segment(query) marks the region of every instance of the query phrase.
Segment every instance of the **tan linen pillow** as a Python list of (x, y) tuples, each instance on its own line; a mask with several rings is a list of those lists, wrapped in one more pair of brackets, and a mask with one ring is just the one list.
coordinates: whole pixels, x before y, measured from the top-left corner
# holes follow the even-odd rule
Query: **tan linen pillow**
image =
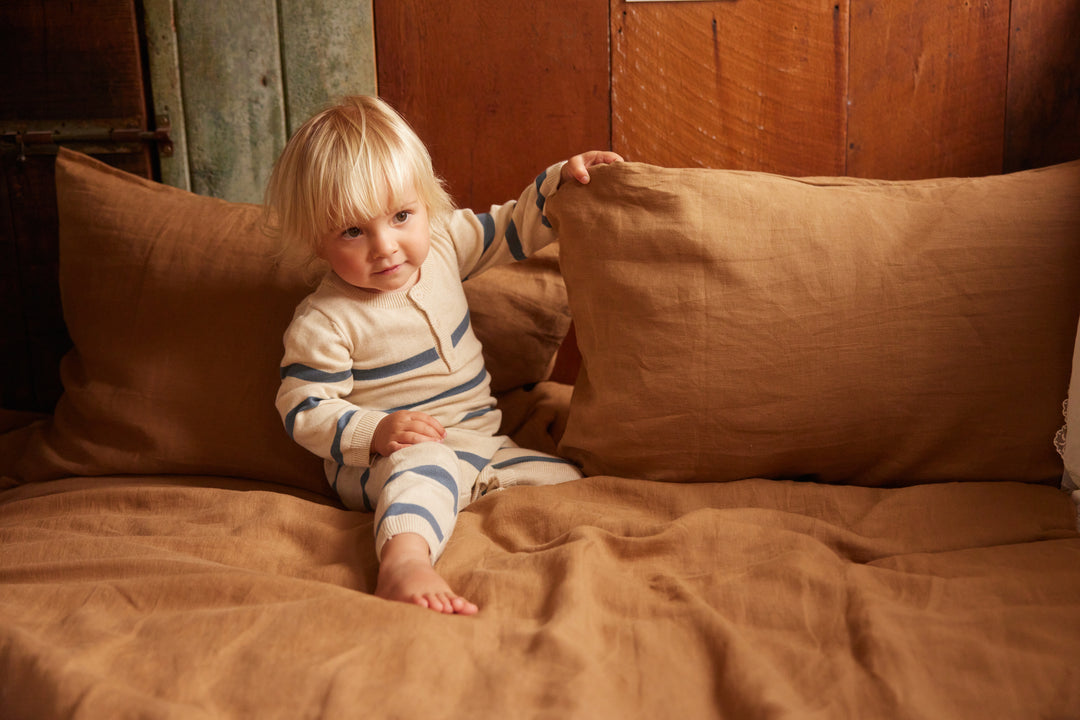
[(1080, 161), (1050, 168), (997, 177), (891, 182), (838, 178), (797, 179), (749, 172), (660, 168), (630, 163), (597, 169), (589, 186), (567, 186), (549, 200), (547, 213), (560, 235), (563, 270), (583, 361), (560, 451), (583, 465), (586, 472), (675, 481), (717, 481), (751, 477), (812, 479), (879, 486), (955, 480), (1057, 481), (1063, 468), (1051, 442), (1060, 422), (1080, 304)]
[[(299, 271), (273, 262), (274, 242), (262, 232), (260, 207), (198, 196), (124, 173), (78, 153), (61, 150), (56, 167), (60, 239), (60, 282), (65, 318), (74, 346), (60, 366), (64, 392), (51, 419), (0, 437), (0, 472), (11, 484), (74, 475), (174, 473), (246, 477), (331, 493), (323, 477), (321, 461), (288, 439), (273, 404), (278, 385), (283, 333), (298, 302), (310, 289)], [(483, 338), (490, 371), (503, 387), (541, 381), (562, 338), (553, 338), (552, 326), (569, 322), (557, 270), (548, 258), (517, 272), (541, 276), (532, 284), (518, 281), (512, 271), (489, 273), (469, 282), (486, 310), (475, 314), (474, 327)], [(518, 297), (513, 306), (530, 308), (490, 322), (504, 304), (501, 288)], [(556, 307), (546, 313), (541, 306), (554, 297)], [(531, 363), (522, 358), (523, 346), (534, 354)]]
[(491, 375), (493, 392), (500, 393), (544, 380), (550, 375), (556, 354), (568, 332), (570, 319), (566, 290), (559, 268), (557, 245), (541, 250), (535, 257), (525, 261), (497, 267), (463, 283), (474, 329), (484, 348), (485, 363)]

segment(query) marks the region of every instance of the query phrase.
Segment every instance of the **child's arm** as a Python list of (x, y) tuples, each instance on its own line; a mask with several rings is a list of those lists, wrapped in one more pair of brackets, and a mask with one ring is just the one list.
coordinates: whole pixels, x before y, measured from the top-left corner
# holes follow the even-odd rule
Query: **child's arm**
[(575, 156), (564, 162), (551, 166), (523, 191), (518, 200), (494, 206), (488, 212), (476, 214), (469, 210), (458, 210), (451, 216), (447, 229), (456, 249), (462, 278), (467, 279), (498, 265), (525, 259), (556, 240), (556, 235), (544, 214), (546, 201), (562, 183), (572, 180), (588, 183), (588, 169), (597, 165), (621, 161), (620, 155), (606, 151), (589, 151)]
[(281, 381), (276, 400), (276, 406), (290, 437), (303, 447), (318, 456), (344, 465), (367, 466), (370, 462), (372, 435), (386, 413), (369, 408), (362, 408), (347, 400), (353, 388), (352, 360), (348, 348), (331, 321), (320, 312), (299, 312), (284, 334), (285, 352), (280, 371)]
[(611, 164), (624, 161), (622, 157), (616, 153), (608, 151), (591, 151), (571, 157), (563, 166), (560, 173), (560, 185), (572, 179), (586, 185), (591, 180), (587, 169), (596, 165)]

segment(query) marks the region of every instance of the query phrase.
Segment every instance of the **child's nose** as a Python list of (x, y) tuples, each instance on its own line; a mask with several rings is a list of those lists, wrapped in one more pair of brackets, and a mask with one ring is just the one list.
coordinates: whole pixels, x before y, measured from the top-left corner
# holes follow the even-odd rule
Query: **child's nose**
[(385, 257), (391, 255), (396, 251), (398, 246), (396, 241), (391, 233), (385, 231), (373, 233), (371, 237), (371, 251), (377, 257)]

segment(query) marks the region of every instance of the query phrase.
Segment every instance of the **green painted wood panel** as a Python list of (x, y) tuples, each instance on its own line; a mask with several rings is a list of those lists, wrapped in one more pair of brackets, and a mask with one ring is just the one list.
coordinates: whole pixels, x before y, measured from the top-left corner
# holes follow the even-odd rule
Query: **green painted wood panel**
[(260, 202), (270, 170), (291, 129), (322, 107), (346, 94), (376, 93), (372, 0), (233, 0), (227, 4), (204, 0), (143, 0), (155, 113), (169, 115), (175, 147), (174, 156), (161, 158), (162, 181), (197, 193), (243, 202)]
[(184, 116), (173, 0), (143, 0), (144, 22), (153, 107), (156, 122), (167, 118), (174, 150), (171, 155), (159, 155), (161, 178), (163, 183), (187, 190), (191, 189)]
[(376, 94), (375, 48), (372, 0), (280, 0), (280, 15), (287, 124), (290, 134), (307, 118), (345, 95), (360, 94)]
[(226, 4), (210, 0), (177, 0), (175, 16), (192, 191), (235, 201), (260, 202), (267, 176), (285, 136), (283, 97), (277, 23), (277, 9), (273, 0), (234, 0)]

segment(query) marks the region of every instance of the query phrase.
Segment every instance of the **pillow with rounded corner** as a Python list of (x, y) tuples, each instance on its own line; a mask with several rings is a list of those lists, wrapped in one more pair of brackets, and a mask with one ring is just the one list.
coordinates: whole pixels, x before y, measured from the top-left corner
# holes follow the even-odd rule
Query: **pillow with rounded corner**
[(550, 199), (545, 211), (560, 235), (561, 263), (583, 360), (560, 449), (589, 473), (672, 481), (720, 481), (751, 477), (799, 478), (877, 486), (960, 480), (1059, 481), (1063, 466), (1052, 445), (1066, 391), (1080, 302), (1080, 161), (1053, 167), (994, 177), (893, 182), (838, 178), (792, 178), (752, 172), (661, 168), (632, 163), (596, 168), (589, 186), (567, 186)]
[[(275, 482), (333, 495), (323, 477), (322, 462), (287, 438), (274, 406), (284, 331), (298, 302), (311, 289), (302, 272), (274, 262), (274, 241), (262, 232), (260, 207), (199, 196), (124, 173), (79, 153), (61, 149), (56, 166), (60, 243), (60, 283), (66, 323), (74, 346), (60, 365), (64, 391), (52, 418), (0, 436), (0, 473), (8, 484), (76, 475), (137, 474), (189, 474), (235, 476)], [(543, 380), (568, 323), (564, 289), (551, 257), (488, 273), (470, 281), (470, 293), (483, 308), (475, 311), (474, 326), (484, 341), (488, 367), (498, 388), (508, 388)]]

